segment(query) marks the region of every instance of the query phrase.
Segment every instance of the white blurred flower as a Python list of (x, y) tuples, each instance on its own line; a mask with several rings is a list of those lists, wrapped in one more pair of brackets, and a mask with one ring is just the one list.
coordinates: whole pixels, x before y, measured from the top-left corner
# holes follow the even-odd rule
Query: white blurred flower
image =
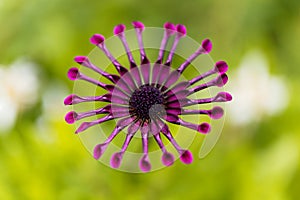
[(278, 114), (287, 107), (289, 97), (287, 87), (283, 79), (277, 76), (271, 76), (269, 73), (269, 69), (267, 61), (264, 55), (260, 51), (255, 51), (247, 54), (243, 59), (235, 75), (231, 77), (230, 90), (233, 95), (233, 101), (229, 105), (228, 109), (230, 120), (233, 124), (244, 125), (253, 122), (261, 121), (262, 117)]
[(5, 67), (0, 65), (0, 132), (9, 130), (14, 124), (17, 116), (19, 112), (30, 107), (36, 102), (38, 93), (38, 78), (36, 68), (36, 66), (32, 63), (23, 59), (20, 59), (14, 63), (9, 67)]

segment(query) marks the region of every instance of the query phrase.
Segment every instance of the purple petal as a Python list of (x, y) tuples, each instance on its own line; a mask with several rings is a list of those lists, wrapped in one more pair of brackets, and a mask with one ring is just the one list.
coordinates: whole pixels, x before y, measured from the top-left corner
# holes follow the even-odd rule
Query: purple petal
[(149, 84), (150, 78), (150, 64), (145, 64), (140, 66), (141, 70), (141, 71), (144, 81), (145, 84)]
[(76, 112), (72, 111), (71, 111), (67, 113), (65, 117), (65, 121), (69, 124), (73, 124), (76, 120), (77, 116), (78, 116)]
[(228, 76), (225, 74), (220, 74), (222, 75), (218, 76), (215, 82), (215, 84), (219, 87), (221, 87), (225, 85), (228, 81)]
[(77, 113), (76, 120), (79, 120), (87, 117), (94, 116), (100, 114), (111, 114), (111, 105), (109, 104), (104, 107), (99, 108), (99, 109), (87, 111), (88, 112)]
[(85, 56), (76, 56), (74, 59), (74, 61), (78, 63), (79, 64), (81, 64), (87, 60), (89, 59)]
[(149, 124), (150, 133), (153, 135), (155, 135), (159, 134), (160, 130), (160, 126), (159, 128), (158, 126), (153, 119)]
[(140, 164), (140, 169), (144, 172), (149, 172), (151, 169), (151, 165), (149, 161), (148, 156), (143, 156), (140, 161), (140, 162), (139, 166)]
[(97, 160), (100, 158), (106, 149), (108, 145), (108, 143), (105, 143), (101, 144), (97, 144), (94, 148), (93, 153), (93, 157)]
[(175, 33), (176, 29), (175, 25), (174, 25), (171, 23), (168, 22), (164, 24), (164, 27), (165, 29), (163, 38), (161, 42), (159, 53), (156, 63), (160, 64), (162, 63), (166, 48), (166, 46), (168, 42), (171, 35)]
[(167, 114), (174, 115), (176, 116), (181, 114), (181, 108), (167, 108), (166, 110)]
[(72, 105), (73, 100), (76, 95), (74, 94), (72, 94), (68, 96), (64, 99), (64, 105)]
[(89, 128), (97, 124), (100, 124), (107, 121), (114, 119), (115, 118), (111, 115), (108, 115), (106, 116), (90, 122), (83, 122), (75, 132), (75, 134), (77, 134), (84, 131)]
[(162, 85), (165, 80), (166, 80), (170, 73), (170, 67), (163, 65), (161, 65), (161, 69), (158, 74), (158, 78), (157, 83), (160, 85)]
[(205, 53), (210, 53), (210, 52), (212, 49), (212, 42), (208, 39), (206, 39), (202, 41), (202, 47), (205, 51)]
[(169, 166), (173, 164), (174, 162), (174, 158), (173, 154), (172, 154), (168, 152), (164, 152), (162, 156), (162, 162), (165, 166)]
[(78, 79), (80, 75), (79, 70), (78, 68), (72, 67), (74, 68), (70, 68), (67, 74), (68, 74), (68, 77), (69, 79), (74, 81), (74, 80)]
[(156, 84), (157, 83), (158, 75), (161, 70), (161, 65), (160, 64), (156, 64), (156, 62), (153, 66), (152, 71), (152, 83)]
[(189, 81), (190, 85), (192, 85), (209, 76), (216, 73), (218, 71), (215, 69), (211, 69), (213, 70), (210, 70), (202, 74), (201, 74), (198, 76), (194, 78)]
[(210, 124), (209, 124), (205, 122), (201, 124), (198, 126), (198, 132), (205, 134), (209, 133), (211, 129), (211, 128)]
[(179, 117), (176, 115), (175, 115), (168, 113), (168, 116), (167, 114), (166, 119), (167, 121), (172, 123), (179, 124)]
[(216, 61), (215, 67), (215, 71), (219, 72), (221, 74), (225, 73), (226, 71), (227, 73), (228, 67), (228, 66), (226, 62), (224, 61), (218, 61), (217, 63)]
[[(126, 81), (122, 79), (124, 78), (120, 78), (118, 82), (117, 83), (116, 88), (120, 88), (118, 89), (124, 91), (124, 92), (119, 91), (120, 94), (121, 92), (121, 94), (125, 92), (125, 93), (130, 94), (134, 91), (133, 88), (130, 87), (127, 82), (124, 82)], [(126, 96), (130, 97), (127, 95), (126, 95)], [(136, 69), (138, 68), (133, 68)], [(126, 76), (125, 74), (124, 76)]]
[(102, 45), (97, 45), (97, 47), (103, 51), (106, 56), (112, 63), (113, 64), (120, 75), (123, 75), (129, 71), (119, 63), (116, 59), (106, 47), (104, 43), (100, 44)]
[(132, 73), (126, 73), (126, 74), (122, 76), (122, 81), (123, 79), (124, 83), (128, 85), (132, 92), (133, 91), (137, 88), (137, 86), (135, 82), (134, 79), (131, 74)]
[(126, 27), (124, 24), (120, 24), (116, 26), (115, 25), (114, 31), (113, 31), (115, 35), (122, 33), (125, 31)]
[(167, 22), (164, 24), (164, 28), (169, 30), (174, 31), (176, 30), (176, 26), (173, 24), (169, 22)]
[(189, 95), (193, 94), (194, 93), (204, 89), (207, 88), (214, 86), (221, 87), (225, 85), (227, 83), (228, 79), (227, 75), (225, 74), (220, 74), (219, 76), (212, 80), (206, 83), (202, 84), (190, 89), (190, 93)]
[(121, 95), (113, 95), (111, 99), (111, 103), (115, 104), (128, 105), (129, 103), (129, 102), (128, 98), (124, 97), (124, 93), (121, 97)]
[(190, 85), (188, 81), (184, 81), (182, 82), (181, 82), (177, 84), (168, 91), (171, 91), (172, 93), (176, 93), (180, 91), (184, 90)]
[(135, 29), (139, 29), (144, 30), (145, 27), (143, 23), (138, 21), (134, 21), (133, 23), (132, 21), (132, 25), (133, 25)]
[(141, 76), (140, 71), (138, 67), (134, 67), (136, 68), (131, 69), (132, 78), (134, 79), (137, 84), (137, 86), (141, 86), (142, 84)]
[(184, 150), (180, 157), (180, 160), (185, 164), (191, 164), (193, 162), (193, 158), (192, 154), (189, 150), (185, 150), (185, 152)]
[(90, 69), (98, 73), (106, 78), (112, 82), (115, 83), (119, 80), (120, 77), (117, 75), (108, 73), (102, 70), (96, 66), (92, 64), (88, 58), (89, 57), (83, 56), (76, 56), (74, 59), (74, 61), (81, 65)]
[(209, 114), (212, 119), (219, 119), (223, 116), (224, 112), (224, 111), (221, 107), (217, 106), (215, 107), (211, 110), (210, 114)]
[(182, 36), (186, 35), (186, 27), (185, 26), (181, 24), (177, 24), (176, 27), (177, 32), (179, 32)]
[(99, 34), (95, 34), (90, 38), (90, 42), (95, 45), (98, 45), (102, 43), (105, 39), (105, 37)]
[(135, 118), (131, 117), (126, 117), (128, 118), (123, 118), (118, 121), (117, 124), (118, 127), (126, 127), (127, 126), (135, 120)]
[(114, 153), (111, 159), (110, 164), (113, 168), (119, 168), (120, 165), (122, 160), (123, 154), (123, 152), (117, 152), (119, 153)]
[(220, 102), (231, 101), (232, 99), (232, 97), (229, 93), (225, 92), (219, 92), (214, 98), (214, 102)]
[(175, 71), (171, 72), (171, 73), (167, 79), (167, 80), (164, 84), (165, 87), (168, 88), (172, 85), (179, 79), (180, 75), (177, 71)]
[(180, 101), (186, 98), (190, 93), (188, 90), (184, 90), (180, 91), (174, 94), (173, 95), (170, 90), (170, 94), (168, 91), (166, 99), (168, 102), (177, 101), (175, 100)]
[(177, 33), (174, 41), (170, 51), (167, 59), (164, 65), (171, 66), (171, 65), (173, 58), (175, 52), (179, 42), (182, 37), (185, 36), (186, 32), (186, 28), (182, 25), (178, 24), (180, 25), (176, 25), (176, 27)]
[(186, 98), (182, 98), (184, 99), (176, 100), (171, 102), (167, 102), (166, 104), (168, 109), (169, 108), (181, 108), (181, 107), (186, 105), (187, 103), (188, 105), (191, 100), (190, 100)]

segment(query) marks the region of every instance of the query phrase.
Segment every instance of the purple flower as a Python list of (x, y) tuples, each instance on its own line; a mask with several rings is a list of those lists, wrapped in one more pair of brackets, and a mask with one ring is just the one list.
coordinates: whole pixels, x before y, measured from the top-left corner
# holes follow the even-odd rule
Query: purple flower
[[(210, 123), (204, 122), (198, 124), (189, 122), (182, 119), (183, 115), (206, 115), (213, 119), (218, 119), (222, 117), (224, 112), (221, 107), (215, 106), (211, 109), (207, 110), (203, 109), (190, 109), (189, 106), (201, 104), (207, 104), (217, 102), (226, 102), (232, 99), (231, 95), (226, 92), (220, 92), (211, 98), (192, 99), (190, 95), (214, 86), (221, 87), (228, 82), (228, 78), (226, 72), (229, 66), (223, 61), (219, 61), (209, 70), (202, 74), (196, 76), (190, 80), (182, 80), (181, 78), (183, 73), (200, 54), (208, 54), (212, 48), (212, 42), (208, 39), (203, 40), (199, 48), (180, 65), (175, 68), (172, 64), (176, 49), (180, 41), (186, 34), (186, 30), (185, 26), (180, 24), (176, 25), (167, 22), (164, 26), (164, 34), (160, 46), (157, 59), (152, 63), (147, 56), (144, 46), (143, 39), (143, 32), (145, 28), (141, 22), (132, 22), (136, 32), (140, 57), (140, 63), (136, 62), (125, 36), (125, 25), (121, 24), (114, 27), (114, 33), (120, 40), (123, 45), (128, 57), (130, 67), (126, 68), (114, 57), (105, 44), (105, 39), (102, 35), (98, 34), (93, 35), (90, 40), (92, 44), (96, 45), (105, 54), (117, 71), (117, 74), (112, 74), (105, 71), (94, 65), (88, 57), (82, 56), (75, 57), (75, 62), (99, 74), (109, 80), (111, 84), (106, 84), (90, 77), (84, 74), (77, 68), (73, 67), (68, 72), (69, 79), (74, 80), (83, 80), (91, 83), (105, 90), (106, 94), (98, 96), (87, 96), (83, 97), (72, 94), (67, 97), (64, 102), (65, 105), (72, 105), (87, 102), (106, 102), (107, 104), (97, 109), (78, 113), (74, 111), (69, 112), (65, 117), (66, 122), (71, 124), (79, 120), (92, 116), (102, 114), (103, 116), (93, 121), (83, 122), (74, 133), (80, 133), (93, 126), (98, 125), (111, 120), (116, 120), (116, 125), (114, 129), (104, 142), (97, 144), (94, 148), (93, 153), (94, 159), (99, 159), (103, 154), (108, 146), (119, 133), (127, 128), (126, 138), (120, 151), (113, 154), (111, 158), (110, 165), (114, 168), (119, 168), (123, 157), (133, 137), (140, 131), (142, 142), (142, 155), (140, 159), (139, 166), (143, 172), (147, 172), (151, 170), (151, 165), (148, 150), (150, 137), (154, 138), (162, 152), (161, 160), (164, 166), (168, 166), (172, 165), (174, 161), (174, 156), (167, 149), (163, 143), (161, 136), (164, 136), (173, 146), (177, 151), (182, 162), (189, 165), (193, 160), (193, 156), (189, 150), (181, 148), (175, 140), (169, 128), (168, 123), (189, 128), (203, 134), (209, 133), (211, 129)], [(174, 37), (168, 56), (164, 59), (166, 48), (171, 37)], [(200, 81), (205, 81), (205, 77), (216, 76), (209, 81), (199, 84)]]

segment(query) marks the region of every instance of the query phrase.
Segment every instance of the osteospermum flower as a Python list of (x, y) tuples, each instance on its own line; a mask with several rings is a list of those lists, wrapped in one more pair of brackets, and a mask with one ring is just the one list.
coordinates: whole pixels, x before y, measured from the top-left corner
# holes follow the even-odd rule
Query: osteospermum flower
[[(174, 156), (166, 147), (161, 136), (165, 137), (177, 151), (181, 161), (186, 164), (190, 164), (194, 160), (190, 151), (181, 147), (176, 141), (168, 124), (173, 124), (191, 129), (203, 134), (209, 133), (211, 129), (209, 122), (194, 123), (183, 120), (183, 116), (188, 115), (206, 115), (213, 119), (218, 119), (222, 117), (224, 112), (220, 106), (215, 106), (211, 109), (190, 109), (190, 106), (196, 105), (230, 101), (232, 98), (230, 94), (225, 92), (219, 92), (214, 97), (196, 99), (192, 99), (191, 96), (198, 92), (214, 86), (221, 87), (229, 80), (225, 73), (228, 67), (225, 61), (219, 61), (208, 71), (199, 75), (195, 74), (194, 78), (190, 80), (182, 80), (183, 73), (200, 54), (208, 54), (212, 48), (212, 42), (208, 39), (203, 40), (198, 49), (178, 66), (174, 67), (172, 63), (176, 50), (180, 41), (186, 34), (186, 29), (184, 25), (179, 24), (165, 23), (163, 36), (158, 53), (157, 59), (151, 62), (146, 53), (146, 49), (143, 42), (143, 32), (145, 28), (141, 22), (132, 22), (133, 26), (135, 30), (137, 38), (140, 57), (140, 63), (136, 62), (128, 43), (125, 32), (125, 25), (117, 25), (114, 29), (114, 33), (120, 40), (126, 52), (129, 62), (129, 67), (125, 67), (112, 55), (111, 51), (107, 48), (104, 36), (97, 34), (93, 35), (90, 40), (92, 44), (96, 45), (104, 53), (116, 70), (117, 73), (113, 74), (99, 68), (86, 56), (78, 56), (74, 59), (78, 64), (95, 72), (108, 80), (111, 84), (107, 84), (82, 73), (78, 68), (72, 67), (68, 72), (69, 79), (74, 80), (81, 80), (92, 83), (106, 92), (107, 94), (91, 96), (81, 96), (74, 94), (69, 95), (64, 101), (65, 105), (71, 105), (89, 102), (106, 102), (105, 105), (90, 111), (80, 112), (71, 111), (66, 115), (65, 119), (68, 124), (91, 116), (100, 115), (105, 115), (92, 121), (86, 121), (81, 123), (75, 133), (80, 133), (94, 126), (99, 125), (112, 120), (116, 120), (116, 126), (106, 140), (94, 146), (93, 153), (94, 158), (98, 159), (103, 155), (107, 148), (118, 134), (127, 128), (126, 136), (120, 151), (114, 153), (110, 160), (110, 165), (114, 168), (119, 168), (122, 163), (123, 158), (133, 137), (139, 133), (142, 141), (142, 154), (140, 157), (139, 166), (142, 171), (146, 172), (151, 170), (151, 164), (149, 156), (149, 140), (152, 136), (161, 150), (162, 154), (161, 160), (164, 166), (168, 166), (172, 165), (174, 161)], [(199, 84), (199, 82), (204, 81), (208, 76), (217, 75), (212, 80)], [(171, 37), (174, 38), (169, 52), (167, 52), (167, 46)], [(168, 55), (164, 59), (166, 52)]]

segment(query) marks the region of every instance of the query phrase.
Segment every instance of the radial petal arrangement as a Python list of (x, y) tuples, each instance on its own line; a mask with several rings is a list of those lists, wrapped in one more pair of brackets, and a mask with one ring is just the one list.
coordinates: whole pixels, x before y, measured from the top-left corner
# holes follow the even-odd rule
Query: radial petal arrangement
[[(65, 98), (64, 105), (71, 105), (89, 102), (103, 102), (104, 106), (83, 112), (70, 111), (66, 114), (65, 119), (67, 123), (71, 124), (91, 116), (102, 115), (95, 120), (82, 122), (75, 132), (76, 134), (111, 120), (116, 120), (116, 125), (106, 140), (94, 146), (93, 155), (95, 159), (99, 159), (118, 134), (125, 131), (126, 137), (120, 150), (112, 155), (110, 163), (111, 167), (118, 168), (122, 165), (122, 160), (134, 136), (140, 134), (142, 145), (140, 162), (136, 163), (142, 172), (151, 171), (151, 160), (149, 156), (149, 138), (153, 137), (162, 153), (161, 159), (162, 165), (169, 166), (174, 163), (174, 155), (168, 151), (163, 141), (162, 136), (176, 149), (182, 162), (186, 164), (192, 163), (193, 159), (192, 153), (178, 144), (170, 129), (169, 124), (188, 128), (203, 134), (208, 134), (212, 127), (208, 122), (194, 123), (183, 120), (184, 115), (206, 115), (212, 119), (220, 119), (225, 111), (219, 106), (215, 106), (210, 109), (192, 109), (188, 106), (211, 103), (232, 101), (231, 95), (226, 92), (220, 92), (211, 97), (196, 99), (190, 98), (193, 94), (211, 87), (223, 87), (229, 79), (226, 74), (228, 67), (225, 61), (218, 61), (207, 71), (194, 77), (190, 80), (184, 81), (180, 79), (184, 72), (199, 55), (209, 54), (212, 49), (212, 42), (208, 39), (204, 39), (197, 50), (175, 68), (172, 63), (178, 46), (181, 40), (186, 34), (186, 27), (180, 24), (176, 25), (168, 22), (164, 24), (164, 32), (156, 60), (150, 61), (147, 55), (147, 50), (144, 46), (143, 33), (146, 28), (140, 21), (132, 23), (137, 38), (140, 61), (136, 62), (128, 43), (125, 32), (126, 28), (123, 24), (117, 25), (112, 32), (120, 39), (129, 62), (128, 67), (123, 66), (114, 56), (106, 45), (105, 37), (97, 33), (90, 38), (90, 42), (101, 50), (115, 68), (117, 74), (112, 74), (97, 67), (87, 56), (76, 56), (74, 61), (108, 80), (110, 84), (94, 79), (83, 73), (78, 68), (72, 67), (68, 72), (69, 79), (74, 81), (79, 80), (87, 82), (105, 90), (106, 94), (98, 96), (80, 96), (72, 94)], [(214, 78), (199, 84), (208, 77), (214, 75)], [(170, 51), (165, 50), (171, 40)]]

